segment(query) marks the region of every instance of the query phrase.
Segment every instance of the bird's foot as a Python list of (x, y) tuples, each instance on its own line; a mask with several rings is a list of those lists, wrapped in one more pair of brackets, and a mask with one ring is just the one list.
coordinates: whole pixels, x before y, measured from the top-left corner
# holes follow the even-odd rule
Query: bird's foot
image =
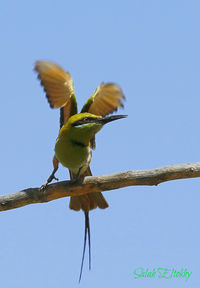
[(45, 182), (45, 183), (41, 185), (40, 190), (43, 191), (45, 190), (48, 184), (48, 181)]
[(45, 190), (48, 184), (52, 182), (53, 179), (57, 180), (56, 181), (60, 180), (56, 177), (55, 177), (54, 173), (55, 175), (55, 171), (53, 171), (49, 178), (47, 180), (40, 188), (40, 190)]
[(75, 184), (80, 180), (77, 178), (72, 179), (70, 180), (71, 184)]
[(57, 181), (59, 181), (59, 178), (58, 178), (54, 176), (53, 175), (53, 179), (51, 181), (54, 179)]
[(51, 183), (54, 178), (57, 182), (59, 179), (53, 175), (51, 175), (45, 183), (41, 185), (40, 190), (45, 190), (49, 183)]

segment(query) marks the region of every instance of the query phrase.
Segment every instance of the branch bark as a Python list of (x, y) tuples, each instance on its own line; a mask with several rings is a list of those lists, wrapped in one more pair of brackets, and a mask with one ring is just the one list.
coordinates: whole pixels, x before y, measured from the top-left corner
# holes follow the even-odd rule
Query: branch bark
[(75, 182), (69, 181), (64, 181), (48, 185), (44, 191), (39, 188), (29, 188), (12, 194), (4, 195), (0, 195), (0, 211), (3, 211), (16, 208), (35, 203), (42, 203), (51, 201), (60, 198), (70, 196), (76, 196), (85, 194), (89, 193), (106, 191), (120, 188), (129, 186), (146, 185), (152, 186), (153, 185), (157, 185), (163, 182), (180, 179), (200, 177), (200, 162), (195, 163), (190, 163), (186, 164), (172, 165), (150, 170), (142, 170), (126, 171), (114, 174), (101, 176), (94, 176), (86, 177)]

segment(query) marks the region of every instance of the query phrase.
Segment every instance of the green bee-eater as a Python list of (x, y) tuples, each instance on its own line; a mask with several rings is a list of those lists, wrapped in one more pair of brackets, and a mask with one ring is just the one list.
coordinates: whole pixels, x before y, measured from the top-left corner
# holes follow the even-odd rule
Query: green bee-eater
[[(51, 108), (60, 108), (60, 131), (55, 146), (55, 155), (53, 159), (54, 170), (45, 184), (46, 185), (55, 179), (55, 172), (57, 171), (59, 162), (69, 169), (70, 178), (75, 180), (79, 178), (92, 175), (89, 165), (91, 158), (91, 149), (95, 150), (95, 134), (107, 123), (127, 116), (124, 115), (106, 116), (119, 108), (117, 107), (123, 107), (122, 101), (124, 98), (121, 88), (117, 85), (112, 83), (101, 84), (87, 101), (78, 115), (77, 105), (72, 78), (69, 72), (64, 71), (60, 66), (51, 62), (43, 61), (37, 61), (34, 69), (38, 72), (38, 78), (40, 79), (46, 93), (47, 98)], [(90, 229), (89, 222), (89, 211), (98, 207), (104, 209), (108, 207), (108, 204), (101, 193), (91, 193), (84, 195), (71, 197), (69, 207), (75, 211), (83, 210), (85, 215), (85, 231), (83, 252), (79, 282), (81, 278), (84, 259), (87, 236), (88, 234), (89, 252), (89, 269), (91, 266)]]

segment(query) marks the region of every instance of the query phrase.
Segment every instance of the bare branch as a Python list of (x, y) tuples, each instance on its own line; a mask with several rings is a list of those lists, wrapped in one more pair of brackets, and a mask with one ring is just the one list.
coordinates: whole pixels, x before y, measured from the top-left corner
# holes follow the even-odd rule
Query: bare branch
[(40, 190), (40, 188), (29, 188), (19, 192), (11, 194), (5, 195), (0, 196), (0, 211), (3, 211), (16, 208), (35, 203), (41, 203), (51, 201), (60, 198), (70, 196), (76, 196), (89, 193), (106, 191), (120, 188), (129, 186), (144, 185), (157, 185), (163, 182), (180, 179), (200, 177), (200, 162), (196, 163), (192, 163), (176, 165), (172, 165), (155, 169), (149, 170), (141, 170), (127, 171), (110, 175), (85, 177), (85, 178), (75, 182), (69, 181), (65, 181), (52, 184), (47, 186), (46, 190)]

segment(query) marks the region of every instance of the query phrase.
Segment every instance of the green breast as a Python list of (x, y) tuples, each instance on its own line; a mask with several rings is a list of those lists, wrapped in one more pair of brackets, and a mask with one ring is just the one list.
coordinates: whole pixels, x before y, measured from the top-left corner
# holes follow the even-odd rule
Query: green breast
[(86, 162), (87, 162), (89, 155), (89, 146), (85, 146), (82, 142), (76, 141), (69, 139), (62, 138), (58, 138), (56, 142), (55, 149), (55, 153), (57, 158), (62, 165), (68, 168), (73, 171), (77, 171), (78, 173), (79, 168)]

